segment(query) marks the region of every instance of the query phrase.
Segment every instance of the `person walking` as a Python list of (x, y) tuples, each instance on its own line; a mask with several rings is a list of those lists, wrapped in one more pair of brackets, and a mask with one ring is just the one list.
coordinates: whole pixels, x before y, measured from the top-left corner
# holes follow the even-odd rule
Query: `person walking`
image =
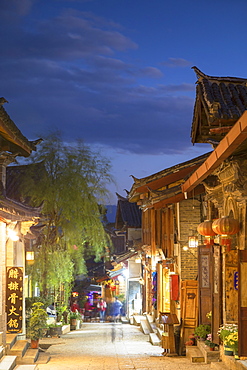
[(122, 304), (118, 299), (119, 298), (115, 297), (115, 301), (113, 303), (112, 309), (114, 322), (116, 322), (120, 319)]
[(104, 298), (101, 298), (97, 305), (98, 310), (100, 314), (100, 322), (104, 322), (105, 320), (105, 316), (107, 304), (106, 303), (103, 299)]

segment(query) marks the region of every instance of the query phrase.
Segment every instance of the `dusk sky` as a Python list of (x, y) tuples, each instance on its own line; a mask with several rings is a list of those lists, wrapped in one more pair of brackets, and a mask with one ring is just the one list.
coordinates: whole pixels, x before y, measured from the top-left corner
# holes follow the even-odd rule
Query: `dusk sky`
[(247, 30), (246, 20), (247, 12), (247, 0), (67, 0), (1, 0), (0, 22), (1, 38), (0, 58), (1, 74), (0, 95), (9, 101), (3, 106), (17, 126), (29, 140), (34, 140), (56, 130), (61, 130), (64, 138), (68, 143), (81, 138), (94, 149), (98, 149), (112, 162), (112, 172), (117, 184), (110, 187), (112, 194), (111, 204), (116, 203), (115, 191), (126, 196), (124, 189), (130, 190), (133, 181), (130, 175), (141, 178), (190, 159), (212, 150), (210, 145), (192, 145), (190, 135), (197, 77), (191, 67), (196, 66), (206, 74), (214, 76), (230, 76), (247, 78), (246, 48)]

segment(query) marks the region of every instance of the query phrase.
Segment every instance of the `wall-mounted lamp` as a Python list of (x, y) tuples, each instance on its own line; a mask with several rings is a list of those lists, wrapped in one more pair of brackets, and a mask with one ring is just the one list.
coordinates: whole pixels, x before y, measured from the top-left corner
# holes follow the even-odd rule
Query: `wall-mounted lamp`
[(17, 241), (19, 240), (19, 236), (17, 235), (16, 231), (10, 228), (7, 229), (7, 234), (8, 238), (12, 240), (13, 241)]
[(196, 236), (189, 236), (188, 241), (189, 248), (194, 248), (198, 247), (198, 237)]
[(27, 264), (32, 265), (34, 262), (34, 251), (26, 251), (26, 258)]

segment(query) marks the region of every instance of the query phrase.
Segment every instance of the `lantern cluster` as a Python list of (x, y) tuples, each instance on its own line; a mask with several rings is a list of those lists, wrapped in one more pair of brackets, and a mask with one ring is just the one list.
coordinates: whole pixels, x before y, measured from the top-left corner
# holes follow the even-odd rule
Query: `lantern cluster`
[(220, 235), (220, 244), (227, 247), (227, 251), (229, 251), (231, 247), (231, 236), (239, 232), (240, 228), (239, 223), (236, 219), (231, 218), (228, 216), (215, 220), (214, 222), (207, 220), (203, 222), (199, 225), (197, 229), (199, 234), (204, 236), (204, 244), (208, 246), (213, 245), (214, 243), (214, 236), (219, 235)]
[(203, 222), (198, 226), (197, 230), (199, 234), (204, 236), (204, 244), (208, 246), (213, 245), (214, 243), (214, 236), (217, 234), (213, 231), (212, 226), (212, 221), (207, 220)]
[(214, 221), (212, 227), (216, 234), (220, 235), (220, 244), (227, 247), (227, 251), (229, 251), (231, 247), (231, 236), (239, 232), (240, 228), (239, 222), (235, 219), (234, 219), (227, 216), (221, 218)]

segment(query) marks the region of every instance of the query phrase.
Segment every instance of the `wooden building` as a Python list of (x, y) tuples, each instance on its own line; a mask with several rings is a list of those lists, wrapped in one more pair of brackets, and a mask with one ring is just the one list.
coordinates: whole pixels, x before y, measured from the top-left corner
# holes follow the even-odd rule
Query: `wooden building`
[[(145, 285), (145, 303), (142, 310), (153, 313), (157, 317), (160, 311), (175, 313), (181, 321), (181, 339), (185, 340), (190, 330), (198, 324), (212, 324), (213, 342), (220, 342), (217, 332), (221, 323), (237, 323), (239, 330), (239, 355), (247, 356), (246, 326), (247, 308), (246, 293), (244, 287), (247, 279), (246, 224), (247, 168), (247, 79), (231, 77), (214, 77), (206, 75), (194, 66), (197, 77), (196, 98), (191, 133), (192, 143), (207, 143), (212, 146), (213, 151), (193, 160), (183, 163), (142, 179), (135, 179), (129, 195), (130, 201), (135, 201), (143, 211), (142, 227), (143, 239), (143, 258)], [(221, 222), (226, 218), (238, 222), (239, 228), (229, 236), (218, 230), (212, 243), (205, 242), (204, 237), (197, 234), (197, 227), (206, 220)], [(190, 236), (198, 236), (199, 241), (197, 250), (190, 248), (185, 255), (183, 247)], [(179, 278), (177, 299), (174, 299), (173, 290), (177, 288), (175, 281)], [(212, 310), (212, 321), (206, 316)]]
[[(40, 215), (40, 210), (32, 208), (8, 197), (6, 189), (6, 168), (9, 164), (14, 162), (16, 157), (21, 156), (28, 157), (34, 149), (35, 151), (37, 142), (28, 141), (23, 135), (11, 119), (1, 103), (0, 108), (0, 187), (1, 194), (0, 205), (0, 280), (0, 351), (5, 354), (6, 344), (6, 337), (8, 333), (23, 336), (25, 335), (25, 301), (23, 291), (25, 275), (25, 240), (30, 232), (30, 227), (38, 222)], [(1, 102), (6, 100), (2, 97)]]
[(205, 187), (200, 184), (191, 192), (183, 193), (181, 187), (192, 173), (201, 166), (210, 153), (174, 166), (142, 179), (135, 179), (129, 195), (130, 201), (136, 202), (142, 210), (142, 249), (143, 277), (144, 281), (143, 292), (143, 312), (151, 313), (157, 320), (161, 312), (171, 313), (177, 317), (178, 321), (182, 323), (181, 330), (182, 343), (186, 340), (187, 336), (197, 326), (198, 314), (198, 278), (197, 247), (189, 248), (189, 240), (191, 243), (198, 232), (195, 232), (203, 217), (202, 201)]
[(196, 97), (191, 135), (192, 143), (204, 143), (208, 142), (213, 144), (214, 150), (201, 166), (190, 176), (182, 186), (182, 190), (185, 194), (192, 191), (201, 183), (205, 188), (205, 202), (207, 210), (206, 218), (210, 220), (222, 220), (225, 216), (238, 221), (240, 230), (226, 237), (217, 237), (213, 245), (201, 254), (206, 253), (207, 257), (199, 257), (199, 264), (204, 261), (204, 271), (208, 278), (206, 286), (200, 285), (201, 292), (206, 298), (200, 305), (202, 315), (199, 320), (203, 322), (205, 302), (207, 307), (212, 309), (212, 332), (214, 342), (218, 340), (217, 331), (221, 323), (233, 323), (238, 324), (239, 334), (239, 355), (247, 357), (247, 343), (246, 339), (247, 327), (246, 315), (247, 311), (247, 305), (245, 284), (247, 279), (246, 264), (247, 260), (246, 245), (246, 226), (247, 142), (247, 79), (231, 77), (214, 77), (205, 75), (198, 68), (194, 67), (198, 79), (197, 82)]

